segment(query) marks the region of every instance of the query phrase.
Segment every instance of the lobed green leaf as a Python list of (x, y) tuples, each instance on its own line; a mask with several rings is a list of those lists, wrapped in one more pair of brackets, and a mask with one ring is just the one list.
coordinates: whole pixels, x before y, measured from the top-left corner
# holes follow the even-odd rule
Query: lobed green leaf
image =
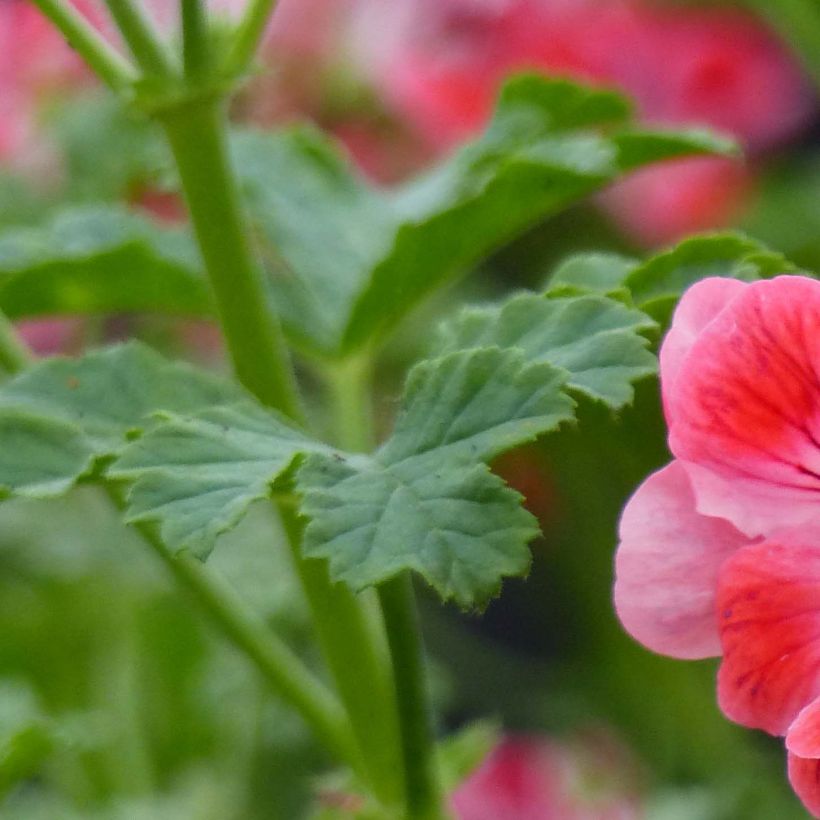
[(410, 372), (401, 414), (393, 435), (373, 457), (344, 460), (321, 454), (310, 455), (297, 475), (297, 486), (304, 498), (303, 510), (308, 517), (304, 548), (307, 555), (328, 559), (332, 577), (360, 590), (409, 569), (419, 572), (445, 600), (454, 599), (461, 607), (484, 606), (497, 591), (503, 577), (525, 573), (530, 561), (528, 543), (538, 532), (535, 519), (520, 506), (521, 497), (490, 472), (485, 462), (496, 454), (558, 427), (562, 421), (572, 418), (573, 403), (563, 392), (565, 373), (547, 364), (528, 364), (520, 351), (495, 348), (462, 350), (419, 364)]
[(643, 313), (605, 297), (592, 295), (569, 298), (550, 298), (540, 295), (525, 293), (514, 296), (499, 306), (467, 309), (457, 319), (445, 326), (443, 333), (443, 350), (491, 345), (520, 349), (529, 362), (545, 362), (568, 371), (567, 385), (617, 410), (633, 398), (632, 382), (657, 371), (656, 359), (648, 349), (648, 340), (641, 334), (656, 327), (654, 322)]
[(611, 254), (579, 254), (564, 261), (550, 278), (548, 295), (600, 294), (624, 299), (656, 319), (663, 326), (667, 325), (678, 298), (688, 287), (704, 278), (715, 276), (729, 277), (750, 281), (782, 274), (799, 272), (795, 265), (784, 256), (758, 241), (738, 232), (724, 232), (692, 237), (642, 262)]
[(39, 497), (61, 494), (117, 454), (126, 441), (157, 424), (155, 414), (160, 410), (190, 412), (217, 404), (240, 400), (245, 396), (241, 390), (186, 365), (169, 362), (143, 345), (131, 343), (72, 359), (46, 359), (0, 387), (0, 485), (6, 493)]
[(133, 482), (128, 497), (128, 522), (153, 521), (160, 523), (162, 537), (173, 551), (188, 550), (201, 557), (207, 556), (214, 547), (217, 537), (237, 524), (253, 502), (269, 496), (277, 479), (293, 470), (303, 453), (332, 452), (330, 448), (305, 436), (274, 413), (248, 402), (231, 406), (214, 408), (192, 417), (169, 416), (161, 425), (126, 447), (108, 473), (112, 479)]

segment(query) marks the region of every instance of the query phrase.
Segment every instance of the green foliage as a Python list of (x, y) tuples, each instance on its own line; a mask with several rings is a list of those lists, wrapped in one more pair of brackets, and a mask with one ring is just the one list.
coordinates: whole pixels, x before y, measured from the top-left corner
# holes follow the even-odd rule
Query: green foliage
[(550, 293), (555, 295), (589, 293), (598, 293), (617, 298), (625, 298), (654, 318), (662, 325), (667, 325), (673, 309), (683, 291), (696, 282), (711, 276), (731, 277), (747, 281), (800, 271), (781, 254), (771, 250), (763, 244), (740, 233), (727, 232), (698, 236), (685, 240), (676, 246), (643, 262), (635, 262), (622, 256), (602, 254), (584, 254), (569, 258), (556, 271), (550, 282)]
[(13, 318), (47, 314), (134, 311), (160, 311), (185, 315), (210, 314), (212, 309), (208, 285), (200, 274), (197, 252), (185, 232), (160, 228), (148, 220), (114, 206), (86, 206), (63, 211), (42, 227), (9, 229), (0, 235), (0, 309)]
[(530, 561), (528, 542), (537, 534), (536, 520), (520, 506), (521, 498), (486, 467), (494, 457), (572, 420), (575, 406), (567, 390), (584, 392), (617, 409), (630, 399), (632, 381), (654, 371), (654, 360), (641, 333), (653, 325), (644, 314), (601, 296), (554, 299), (530, 294), (515, 296), (500, 306), (467, 311), (445, 331), (445, 350), (411, 369), (394, 432), (373, 456), (344, 454), (313, 440), (273, 413), (249, 401), (240, 390), (183, 365), (169, 363), (139, 344), (130, 344), (74, 360), (56, 359), (43, 362), (0, 388), (0, 480), (9, 493), (40, 497), (63, 492), (83, 477), (130, 483), (128, 521), (157, 521), (169, 548), (207, 556), (221, 533), (236, 525), (253, 502), (285, 488), (294, 474), (308, 520), (303, 548), (308, 556), (327, 559), (332, 577), (357, 591), (382, 582), (409, 568), (421, 574), (440, 595), (464, 607), (483, 606), (497, 591), (503, 577), (525, 573)]
[[(249, 135), (237, 145), (238, 162), (251, 212), (266, 246), (276, 301), (287, 329), (299, 345), (323, 356), (344, 355), (383, 335), (424, 297), (529, 226), (606, 185), (622, 173), (643, 164), (684, 154), (729, 151), (728, 142), (703, 134), (639, 132), (629, 122), (630, 110), (627, 101), (617, 93), (526, 75), (507, 83), (487, 132), (432, 171), (390, 192), (373, 189), (357, 178), (332, 146), (314, 132), (296, 131), (276, 136)], [(623, 133), (608, 133), (617, 125), (627, 128)]]
[(244, 396), (241, 391), (182, 364), (172, 364), (142, 345), (131, 343), (87, 355), (80, 360), (60, 359), (46, 360), (5, 384), (0, 391), (0, 484), (7, 494), (40, 497), (63, 493), (77, 481), (99, 469), (132, 437), (154, 425), (157, 411), (191, 412), (214, 404), (240, 400)]
[(445, 600), (453, 599), (462, 606), (484, 605), (497, 592), (502, 576), (523, 574), (529, 565), (528, 542), (538, 533), (535, 519), (520, 507), (520, 498), (483, 464), (497, 454), (556, 427), (572, 415), (572, 402), (562, 392), (564, 373), (546, 364), (528, 365), (519, 351), (490, 348), (461, 351), (419, 364), (410, 373), (401, 412), (393, 435), (373, 457), (340, 461), (320, 454), (308, 457), (296, 480), (304, 499), (303, 511), (311, 519), (305, 533), (305, 554), (328, 559), (332, 576), (358, 590), (384, 581), (409, 568), (419, 572)]
[(197, 416), (187, 418), (172, 416), (152, 431), (126, 448), (109, 474), (112, 478), (134, 482), (128, 498), (128, 522), (156, 520), (160, 522), (162, 538), (173, 551), (185, 549), (203, 557), (211, 553), (218, 535), (237, 524), (253, 502), (269, 496), (277, 479), (290, 471), (301, 454), (314, 451), (331, 452), (329, 448), (308, 438), (273, 413), (248, 402), (208, 410)]
[(520, 294), (495, 307), (468, 309), (455, 321), (444, 328), (444, 350), (491, 345), (520, 348), (530, 362), (548, 362), (568, 371), (567, 385), (617, 409), (632, 400), (632, 381), (655, 372), (655, 358), (646, 348), (648, 343), (640, 334), (653, 328), (655, 323), (641, 312), (624, 306), (610, 299), (592, 295), (575, 298), (550, 298), (534, 294)]
[(28, 686), (19, 682), (3, 681), (0, 685), (0, 798), (4, 797), (13, 786), (33, 773), (50, 752), (53, 744), (52, 735), (53, 730), (41, 709), (34, 694)]

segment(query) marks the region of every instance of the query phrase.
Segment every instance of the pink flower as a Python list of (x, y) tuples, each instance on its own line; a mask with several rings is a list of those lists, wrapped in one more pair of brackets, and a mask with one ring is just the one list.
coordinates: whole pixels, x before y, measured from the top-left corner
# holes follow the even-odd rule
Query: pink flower
[(499, 820), (504, 817), (519, 820), (636, 820), (642, 815), (637, 800), (623, 785), (624, 775), (629, 776), (626, 753), (606, 738), (596, 738), (594, 742), (567, 745), (541, 738), (520, 736), (507, 738), (497, 745), (483, 763), (451, 796), (451, 808), (457, 820)]
[(626, 629), (650, 649), (679, 658), (723, 657), (717, 680), (720, 709), (734, 722), (786, 737), (791, 783), (810, 811), (820, 816), (820, 446), (820, 282), (800, 276), (783, 276), (750, 284), (728, 279), (706, 279), (689, 289), (680, 302), (660, 353), (662, 393), (671, 449), (676, 460), (644, 481), (623, 511), (616, 562), (615, 606)]

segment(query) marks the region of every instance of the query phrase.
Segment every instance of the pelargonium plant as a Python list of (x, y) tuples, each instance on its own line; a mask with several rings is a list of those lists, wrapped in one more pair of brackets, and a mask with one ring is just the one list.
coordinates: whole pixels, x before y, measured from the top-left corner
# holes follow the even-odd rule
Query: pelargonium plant
[[(425, 333), (425, 352), (406, 369), (403, 390), (383, 431), (374, 414), (374, 374), (403, 320), (501, 246), (635, 171), (666, 160), (697, 157), (737, 160), (735, 142), (702, 129), (660, 127), (637, 115), (626, 97), (608, 88), (528, 72), (506, 80), (483, 131), (418, 176), (389, 189), (369, 185), (325, 134), (304, 125), (273, 132), (232, 127), (228, 105), (254, 72), (275, 0), (143, 4), (134, 0), (106, 0), (105, 5), (37, 0), (37, 38), (60, 34), (131, 115), (155, 126), (164, 140), (163, 192), (183, 197), (189, 221), (152, 219), (132, 208), (77, 202), (0, 237), (0, 365), (8, 377), (0, 387), (0, 486), (4, 498), (50, 500), (84, 491), (126, 524), (325, 752), (317, 767), (316, 816), (408, 820), (478, 817), (496, 799), (495, 815), (543, 817), (633, 816), (637, 799), (629, 787), (598, 801), (577, 789), (577, 767), (558, 742), (448, 737), (437, 718), (417, 616), (416, 591), (477, 613), (500, 593), (504, 579), (527, 574), (539, 523), (490, 464), (509, 450), (585, 421), (579, 406), (620, 413), (633, 399), (635, 383), (658, 372), (652, 344), (684, 286), (698, 281), (683, 297), (660, 355), (664, 398), (675, 462), (641, 487), (624, 514), (616, 602), (626, 627), (654, 649), (684, 658), (723, 653), (720, 702), (732, 719), (787, 736), (793, 782), (808, 806), (816, 810), (818, 676), (812, 599), (818, 574), (812, 536), (818, 475), (812, 331), (820, 314), (820, 284), (799, 276), (783, 257), (738, 234), (701, 237), (647, 261), (590, 253), (571, 258), (542, 286), (478, 306), (457, 308)], [(139, 341), (99, 347), (74, 357), (37, 358), (15, 330), (14, 322), (68, 314), (88, 317), (136, 312), (217, 320), (232, 370), (224, 377), (167, 358)], [(269, 625), (209, 560), (220, 536), (237, 536), (251, 508), (268, 510), (266, 537), (294, 566), (312, 627), (308, 650)], [(31, 774), (19, 745), (46, 757), (66, 733), (42, 740), (38, 724), (0, 760), (3, 789)], [(789, 129), (802, 121), (803, 88), (784, 83), (799, 102)]]

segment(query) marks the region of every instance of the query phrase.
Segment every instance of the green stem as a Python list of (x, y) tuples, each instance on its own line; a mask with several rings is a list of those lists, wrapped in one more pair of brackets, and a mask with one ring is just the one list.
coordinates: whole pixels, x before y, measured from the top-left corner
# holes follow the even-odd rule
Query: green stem
[(101, 79), (113, 89), (120, 90), (134, 83), (137, 79), (136, 73), (131, 65), (101, 37), (80, 13), (64, 0), (33, 0), (40, 10), (61, 32), (71, 47), (79, 53)]
[(106, 0), (106, 4), (112, 17), (136, 61), (148, 75), (163, 77), (173, 77), (176, 73), (173, 61), (157, 33), (154, 26), (142, 9), (130, 0)]
[(221, 99), (203, 98), (164, 114), (162, 122), (177, 164), (197, 239), (214, 292), (227, 343), (238, 378), (260, 400), (293, 418), (301, 418), (301, 411), (295, 379), (280, 327), (269, 303), (262, 273), (250, 245), (250, 229), (241, 206), (238, 188), (229, 157), (226, 135), (226, 120)]
[(435, 745), (420, 633), (410, 573), (404, 573), (382, 584), (378, 588), (392, 659), (401, 731), (401, 743), (406, 784), (406, 820), (442, 820), (446, 817), (435, 755)]
[(373, 363), (371, 356), (367, 353), (338, 363), (332, 363), (325, 372), (325, 380), (328, 387), (334, 431), (334, 440), (341, 447), (354, 452), (369, 452), (375, 447), (374, 424), (371, 391)]
[[(179, 583), (189, 591), (220, 629), (253, 663), (274, 691), (300, 713), (319, 739), (336, 755), (354, 768), (358, 768), (358, 756), (345, 714), (339, 702), (304, 665), (299, 658), (246, 607), (231, 588), (189, 554), (172, 555), (150, 524), (138, 523), (135, 528), (146, 542), (171, 571)], [(122, 502), (112, 490), (109, 495), (118, 508), (122, 509)]]
[(294, 506), (283, 503), (279, 505), (281, 520), (287, 536), (301, 583), (311, 608), (318, 639), (342, 700), (347, 710), (366, 768), (367, 780), (378, 800), (387, 808), (401, 805), (404, 789), (400, 757), (398, 753), (398, 726), (396, 720), (396, 706), (388, 663), (384, 632), (379, 621), (377, 602), (371, 598), (356, 596), (343, 584), (332, 584), (325, 561), (304, 559), (300, 550), (303, 522)]
[(244, 16), (237, 28), (234, 41), (226, 60), (225, 69), (229, 74), (240, 73), (246, 70), (253, 58), (262, 40), (269, 20), (278, 0), (249, 0)]
[(180, 4), (183, 36), (183, 54), (185, 73), (188, 78), (194, 80), (202, 77), (207, 73), (210, 62), (210, 39), (206, 10), (201, 0), (181, 0)]

